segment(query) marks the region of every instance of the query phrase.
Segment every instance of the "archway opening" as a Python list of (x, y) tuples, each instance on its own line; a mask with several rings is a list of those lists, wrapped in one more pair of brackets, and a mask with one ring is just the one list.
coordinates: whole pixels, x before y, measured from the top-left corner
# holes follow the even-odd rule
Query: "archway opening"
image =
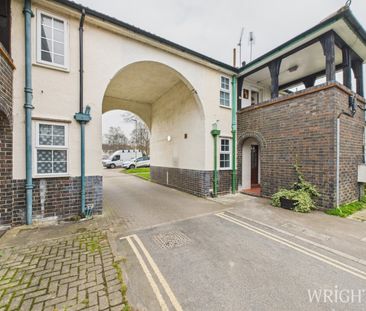
[[(103, 152), (102, 161), (103, 166), (107, 169), (113, 168), (131, 168), (137, 166), (133, 162), (143, 157), (145, 162), (140, 164), (145, 167), (149, 167), (150, 143), (150, 131), (146, 124), (136, 115), (130, 112), (122, 110), (112, 110), (102, 114), (102, 148)], [(132, 162), (127, 166), (127, 162)]]
[(130, 64), (117, 72), (108, 85), (103, 100), (103, 113), (118, 109), (128, 111), (134, 114), (144, 122), (150, 131), (150, 157), (151, 179), (156, 182), (189, 192), (193, 192), (187, 179), (187, 171), (203, 170), (205, 161), (205, 138), (203, 109), (197, 94), (191, 84), (178, 72), (172, 68), (161, 63), (150, 61), (143, 61)]
[(257, 139), (250, 137), (243, 142), (242, 147), (242, 180), (241, 191), (248, 194), (256, 195), (260, 196), (261, 192), (261, 185), (260, 187), (261, 179), (261, 165), (260, 161), (261, 155), (261, 149), (260, 144)]

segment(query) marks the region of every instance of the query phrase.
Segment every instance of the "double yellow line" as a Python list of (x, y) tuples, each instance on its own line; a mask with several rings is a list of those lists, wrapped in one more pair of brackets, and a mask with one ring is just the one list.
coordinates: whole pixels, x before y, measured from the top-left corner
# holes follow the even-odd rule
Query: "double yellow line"
[(336, 268), (340, 270), (344, 271), (357, 277), (361, 279), (366, 280), (366, 272), (365, 272), (354, 267), (341, 262), (337, 260), (296, 243), (264, 230), (233, 217), (224, 212), (222, 213), (215, 214), (216, 216), (256, 233), (269, 239), (277, 242), (301, 253), (316, 259)]
[[(158, 267), (138, 236), (134, 234), (120, 239), (126, 239), (136, 256), (140, 264), (157, 299), (159, 304), (162, 311), (169, 311), (168, 306), (160, 290), (158, 285), (155, 281), (152, 273), (154, 273), (160, 283), (161, 286), (170, 300), (171, 304), (176, 311), (183, 311), (183, 310), (174, 294), (166, 280), (160, 271)], [(152, 270), (152, 272), (150, 271), (149, 266)]]

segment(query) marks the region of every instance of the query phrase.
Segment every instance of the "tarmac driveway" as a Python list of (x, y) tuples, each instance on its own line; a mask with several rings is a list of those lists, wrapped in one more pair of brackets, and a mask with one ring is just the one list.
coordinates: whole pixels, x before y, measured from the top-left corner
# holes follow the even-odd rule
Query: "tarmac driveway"
[(180, 191), (147, 181), (137, 177), (121, 173), (121, 169), (105, 169), (103, 172), (103, 186), (104, 216), (103, 223), (108, 223), (108, 227), (114, 227), (117, 231), (122, 232), (130, 231), (188, 218), (221, 210), (226, 207), (221, 204), (191, 195)]
[(319, 212), (305, 215), (270, 207), (267, 200), (238, 195), (211, 200), (197, 198), (193, 196), (114, 171), (107, 171), (104, 181), (105, 211), (115, 228), (121, 227), (114, 236), (118, 254), (125, 259), (123, 269), (128, 289), (127, 295), (131, 304), (138, 310), (192, 310), (196, 311), (239, 310), (366, 310), (366, 224), (329, 216)]
[(120, 240), (119, 251), (127, 259), (124, 268), (129, 290), (128, 295), (131, 303), (139, 310), (191, 310), (195, 311), (251, 310), (366, 310), (366, 266), (332, 252), (247, 220), (230, 211), (190, 219), (137, 232)]

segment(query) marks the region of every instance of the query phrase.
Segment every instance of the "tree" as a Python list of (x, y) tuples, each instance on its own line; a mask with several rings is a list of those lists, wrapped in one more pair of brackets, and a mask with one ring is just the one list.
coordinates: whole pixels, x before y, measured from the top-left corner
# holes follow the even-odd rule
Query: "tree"
[(130, 137), (131, 144), (135, 145), (137, 149), (142, 151), (144, 155), (149, 155), (150, 151), (150, 135), (149, 131), (144, 123), (137, 121), (136, 127), (131, 133), (131, 139)]
[(123, 120), (126, 122), (134, 122), (136, 126), (135, 125), (135, 129), (131, 132), (130, 142), (131, 146), (134, 146), (134, 148), (141, 151), (145, 155), (149, 155), (150, 151), (150, 134), (149, 130), (145, 124), (140, 120), (132, 114), (127, 112), (122, 115)]
[(110, 126), (112, 127), (109, 127), (108, 133), (104, 135), (105, 147), (110, 151), (114, 151), (122, 149), (129, 149), (129, 141), (122, 129), (118, 126), (114, 127), (115, 126)]

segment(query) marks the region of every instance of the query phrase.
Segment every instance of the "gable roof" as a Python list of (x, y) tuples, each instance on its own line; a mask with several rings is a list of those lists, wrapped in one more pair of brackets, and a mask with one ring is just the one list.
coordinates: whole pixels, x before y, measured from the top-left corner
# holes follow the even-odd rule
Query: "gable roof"
[[(366, 32), (364, 29), (352, 13), (349, 6), (344, 6), (333, 14), (329, 16), (318, 24), (268, 52), (245, 65), (239, 69), (239, 75), (244, 74), (273, 60), (280, 57), (295, 47), (302, 45), (320, 35), (328, 31), (333, 30), (338, 31), (334, 29), (337, 22), (344, 22), (357, 38), (362, 42), (364, 47), (366, 47)], [(364, 48), (364, 55), (363, 60), (366, 60), (366, 48)], [(344, 39), (348, 39), (340, 33), (337, 33)]]
[[(240, 68), (237, 68), (225, 63), (212, 58), (159, 36), (105, 14), (101, 13), (70, 0), (52, 0), (55, 2), (69, 7), (78, 11), (85, 10), (86, 14), (101, 20), (123, 28), (142, 36), (146, 37), (176, 50), (190, 55), (232, 72), (241, 75), (254, 69), (274, 59), (279, 57), (287, 51), (295, 46), (301, 45), (307, 41), (311, 40), (314, 35), (318, 33), (329, 31), (336, 22), (341, 20), (345, 22), (350, 29), (362, 42), (365, 47), (366, 45), (366, 32), (362, 26), (351, 12), (349, 6), (345, 6), (313, 27), (275, 48)], [(363, 57), (364, 61), (366, 57)]]
[(214, 59), (198, 52), (156, 35), (137, 27), (105, 14), (94, 10), (77, 3), (73, 1), (67, 0), (52, 0), (55, 2), (81, 12), (84, 9), (87, 16), (88, 15), (117, 26), (128, 30), (137, 34), (148, 38), (170, 47), (181, 52), (186, 53), (220, 67), (231, 71), (234, 73), (238, 72), (238, 68), (236, 68), (230, 65)]

